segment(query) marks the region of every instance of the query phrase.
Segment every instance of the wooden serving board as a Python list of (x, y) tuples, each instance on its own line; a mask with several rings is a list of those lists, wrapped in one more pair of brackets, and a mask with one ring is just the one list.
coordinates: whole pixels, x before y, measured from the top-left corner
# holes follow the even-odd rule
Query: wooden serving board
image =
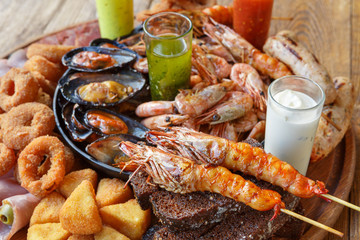
[[(316, 163), (310, 164), (307, 176), (313, 179), (319, 180), (324, 182), (329, 190), (329, 194), (347, 201), (354, 177), (356, 162), (356, 145), (353, 127), (350, 127), (342, 140), (334, 150), (325, 158)], [(309, 199), (303, 199), (302, 203), (305, 210), (305, 216), (331, 227), (333, 226), (339, 217), (343, 209), (343, 206), (336, 203), (329, 203), (322, 199), (317, 197)], [(97, 22), (95, 20), (76, 25), (54, 33), (41, 36), (28, 43), (22, 45), (15, 49), (25, 48), (33, 42), (41, 42), (50, 43), (46, 39), (53, 39), (54, 36), (62, 36), (64, 32), (79, 31), (86, 29), (89, 25), (97, 27)], [(302, 238), (302, 239), (321, 240), (328, 234), (326, 231), (310, 225), (308, 225)], [(26, 227), (13, 236), (10, 240), (22, 240), (26, 239), (27, 227)]]

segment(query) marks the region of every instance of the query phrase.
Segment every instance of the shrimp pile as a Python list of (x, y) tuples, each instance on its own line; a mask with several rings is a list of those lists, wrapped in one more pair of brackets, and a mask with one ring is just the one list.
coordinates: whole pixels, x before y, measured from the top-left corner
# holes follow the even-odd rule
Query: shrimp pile
[[(200, 6), (190, 7), (189, 1), (180, 1), (176, 4), (171, 1), (163, 1), (160, 9), (153, 8), (150, 15), (163, 11), (176, 11), (186, 15), (192, 19), (194, 27), (194, 33), (192, 59), (192, 70), (190, 80), (190, 85), (192, 89), (182, 90), (173, 102), (162, 102), (146, 103), (139, 106), (135, 113), (140, 117), (147, 117), (142, 121), (149, 129), (159, 129), (174, 126), (182, 126), (201, 131), (215, 136), (224, 137), (233, 141), (239, 141), (250, 138), (255, 138), (258, 142), (264, 141), (268, 87), (272, 80), (289, 75), (302, 75), (315, 81), (325, 90), (326, 96), (325, 106), (314, 142), (313, 153), (310, 158), (313, 162), (325, 158), (336, 146), (343, 137), (348, 128), (352, 113), (352, 108), (349, 104), (354, 98), (349, 92), (352, 87), (351, 82), (339, 81), (347, 87), (339, 87), (316, 57), (295, 38), (295, 34), (289, 31), (281, 31), (275, 36), (269, 37), (264, 46), (264, 51), (257, 49), (232, 29), (232, 7), (221, 6), (217, 5), (209, 7)], [(204, 91), (208, 92), (210, 86), (228, 83), (225, 93), (212, 91), (208, 98), (199, 100), (196, 96)], [(191, 109), (190, 114), (182, 110), (186, 108)], [(341, 121), (339, 117), (343, 112), (345, 117)], [(180, 98), (185, 100), (181, 103), (177, 103)], [(340, 127), (334, 128), (334, 123)]]

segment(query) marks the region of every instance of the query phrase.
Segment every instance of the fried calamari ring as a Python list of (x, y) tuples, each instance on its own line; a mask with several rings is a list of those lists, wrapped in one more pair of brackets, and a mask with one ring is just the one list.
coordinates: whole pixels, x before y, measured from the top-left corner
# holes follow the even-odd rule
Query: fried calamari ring
[(28, 47), (26, 55), (29, 60), (32, 57), (37, 55), (45, 57), (48, 60), (54, 63), (61, 63), (62, 58), (64, 54), (73, 49), (77, 47), (73, 46), (61, 45), (53, 45), (37, 43), (33, 43)]
[[(66, 174), (70, 172), (71, 171), (73, 167), (75, 162), (75, 158), (70, 148), (66, 146), (65, 147), (65, 172)], [(51, 159), (48, 157), (46, 157), (46, 158), (41, 165), (38, 166), (38, 168), (37, 172), (38, 176), (43, 176), (51, 167)]]
[(0, 176), (1, 176), (7, 173), (10, 169), (14, 167), (16, 163), (16, 159), (14, 151), (6, 146), (5, 144), (1, 143), (0, 144)]
[(56, 82), (52, 82), (48, 80), (42, 75), (38, 72), (36, 71), (32, 71), (34, 72), (31, 72), (38, 83), (40, 88), (42, 88), (42, 90), (51, 96), (53, 96), (56, 88), (57, 84)]
[[(22, 187), (28, 190), (29, 192), (38, 197), (43, 197), (55, 190), (62, 181), (65, 175), (65, 148), (62, 142), (58, 138), (51, 136), (41, 136), (31, 141), (20, 153), (18, 161), (18, 170)], [(38, 176), (38, 167), (42, 162), (47, 157), (51, 163), (50, 169), (42, 176)]]
[(1, 133), (3, 140), (3, 142), (6, 146), (15, 150), (21, 150), (35, 138), (44, 135), (51, 134), (55, 126), (55, 120), (53, 112), (51, 108), (41, 103), (32, 102), (30, 103), (25, 103), (13, 108), (7, 113), (3, 117), (1, 123)]
[(35, 55), (37, 56), (32, 56), (30, 59), (25, 62), (24, 68), (30, 71), (36, 71), (40, 73), (42, 75), (48, 80), (53, 82), (57, 82), (60, 78), (64, 72), (64, 68), (60, 64), (56, 64), (48, 60), (44, 57)]
[(3, 76), (0, 83), (0, 107), (7, 112), (12, 108), (23, 103), (30, 102), (34, 101), (36, 99), (39, 88), (39, 86), (36, 80), (30, 72), (28, 71), (17, 68), (13, 68)]

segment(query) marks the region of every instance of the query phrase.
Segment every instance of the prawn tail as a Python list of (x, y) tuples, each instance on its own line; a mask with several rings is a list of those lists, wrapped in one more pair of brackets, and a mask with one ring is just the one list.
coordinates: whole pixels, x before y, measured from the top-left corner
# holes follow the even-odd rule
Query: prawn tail
[(271, 221), (275, 219), (280, 213), (282, 208), (285, 208), (285, 206), (283, 202), (276, 204), (273, 209), (274, 210), (274, 214), (270, 220)]
[(321, 198), (321, 194), (325, 194), (329, 192), (328, 191), (325, 186), (325, 184), (321, 181), (316, 181), (314, 188), (313, 186), (313, 191), (315, 194), (320, 196)]

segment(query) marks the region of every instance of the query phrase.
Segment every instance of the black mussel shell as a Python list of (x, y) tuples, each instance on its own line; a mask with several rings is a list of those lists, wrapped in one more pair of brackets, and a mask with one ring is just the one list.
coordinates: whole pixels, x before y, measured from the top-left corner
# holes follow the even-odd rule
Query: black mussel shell
[[(75, 117), (77, 109), (78, 109), (78, 105), (70, 102), (66, 103), (63, 107), (62, 105), (62, 110), (61, 115), (66, 127), (69, 132), (72, 139), (77, 142), (81, 142), (84, 141), (88, 138), (93, 134), (93, 131), (84, 124), (81, 122)], [(78, 124), (75, 123), (77, 120)]]
[[(79, 76), (74, 78), (70, 73), (68, 76), (68, 80), (62, 79), (60, 83), (61, 87), (61, 92), (65, 99), (71, 102), (80, 104), (81, 105), (95, 106), (96, 107), (101, 106), (103, 107), (114, 106), (118, 104), (131, 98), (141, 91), (145, 85), (146, 81), (142, 74), (132, 70), (128, 69), (122, 69), (116, 73), (103, 72), (101, 73), (73, 73)], [(117, 98), (117, 100), (113, 102), (101, 102), (87, 101), (81, 98), (78, 92), (79, 87), (92, 83), (108, 81), (112, 80), (132, 89), (132, 91), (125, 96), (121, 98)]]
[[(121, 68), (126, 65), (130, 64), (135, 60), (137, 56), (132, 52), (127, 50), (121, 49), (109, 48), (105, 48), (94, 46), (87, 47), (83, 47), (74, 49), (68, 52), (63, 56), (62, 61), (63, 64), (68, 67), (79, 71), (94, 72), (99, 72), (108, 70), (116, 68)], [(114, 64), (110, 66), (100, 66), (92, 68), (80, 65), (75, 62), (74, 59), (77, 55), (85, 52), (95, 52), (99, 54), (105, 54), (116, 60)], [(97, 61), (89, 61), (94, 64)]]
[(93, 40), (92, 40), (89, 45), (92, 46), (104, 47), (109, 48), (116, 48), (121, 49), (126, 48), (126, 45), (118, 42), (117, 41), (106, 38), (98, 38)]
[(132, 135), (124, 134), (117, 134), (115, 135), (109, 135), (99, 139), (87, 145), (85, 151), (97, 160), (103, 163), (110, 165), (118, 161), (125, 161), (129, 158), (120, 150), (119, 146), (122, 141), (130, 141), (136, 143), (143, 140)]
[(84, 117), (84, 122), (88, 128), (92, 129), (95, 132), (101, 135), (113, 135), (111, 134), (107, 134), (103, 132), (97, 127), (93, 125), (89, 122), (89, 114), (93, 113), (97, 113), (97, 114), (106, 116), (107, 115), (112, 117), (115, 119), (119, 119), (126, 125), (127, 131), (122, 134), (126, 134), (134, 136), (138, 138), (143, 139), (145, 138), (145, 134), (149, 129), (144, 126), (140, 123), (126, 116), (107, 109), (99, 108), (92, 108), (94, 109), (90, 109), (86, 110)]

